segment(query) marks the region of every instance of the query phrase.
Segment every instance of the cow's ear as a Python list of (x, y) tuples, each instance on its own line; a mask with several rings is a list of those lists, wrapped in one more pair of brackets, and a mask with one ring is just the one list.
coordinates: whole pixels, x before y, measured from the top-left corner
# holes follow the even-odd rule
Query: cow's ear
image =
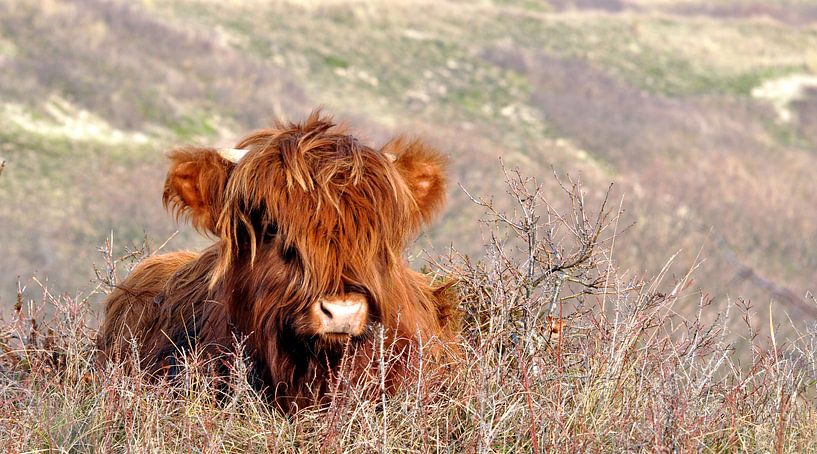
[(164, 188), (163, 203), (177, 218), (188, 217), (195, 228), (204, 233), (216, 233), (216, 224), (223, 206), (224, 191), (229, 175), (235, 164), (226, 158), (218, 150), (210, 148), (186, 147), (172, 150), (168, 155), (171, 162)]
[(445, 173), (447, 161), (443, 155), (432, 147), (417, 139), (410, 139), (403, 137), (398, 137), (386, 144), (382, 150), (393, 162), (406, 183), (417, 205), (421, 221), (428, 222), (441, 208), (445, 199), (445, 188), (446, 184)]

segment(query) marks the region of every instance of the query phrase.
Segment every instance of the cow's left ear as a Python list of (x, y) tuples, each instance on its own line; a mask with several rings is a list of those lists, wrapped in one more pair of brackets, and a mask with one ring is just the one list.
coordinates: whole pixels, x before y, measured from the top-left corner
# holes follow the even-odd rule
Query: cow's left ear
[(420, 217), (420, 221), (427, 222), (440, 210), (445, 199), (446, 180), (445, 175), (447, 160), (440, 152), (418, 139), (410, 139), (403, 137), (397, 137), (382, 147), (382, 152), (390, 158), (405, 181), (416, 203)]

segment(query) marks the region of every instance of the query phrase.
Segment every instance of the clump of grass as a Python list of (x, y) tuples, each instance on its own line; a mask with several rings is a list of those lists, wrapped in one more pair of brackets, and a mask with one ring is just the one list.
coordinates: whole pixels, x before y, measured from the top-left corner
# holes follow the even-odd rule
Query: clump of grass
[[(817, 329), (806, 332), (790, 344), (776, 341), (773, 324), (767, 336), (753, 330), (751, 304), (739, 301), (723, 310), (743, 313), (747, 329), (741, 340), (750, 361), (739, 363), (724, 314), (708, 324), (703, 315), (715, 310), (706, 296), (691, 291), (694, 270), (672, 281), (665, 271), (650, 280), (629, 276), (616, 269), (613, 258), (620, 231), (620, 206), (612, 210), (606, 197), (592, 210), (579, 183), (560, 180), (565, 200), (550, 202), (544, 199), (541, 183), (507, 171), (508, 194), (515, 207), (501, 212), (490, 199), (472, 197), (486, 211), (484, 259), (476, 262), (454, 252), (432, 262), (439, 273), (458, 279), (463, 313), (462, 360), (441, 370), (420, 358), (399, 393), (386, 395), (379, 375), (351, 384), (342, 370), (336, 378), (335, 397), (327, 408), (306, 408), (288, 417), (277, 412), (247, 381), (248, 365), (238, 338), (229, 376), (210, 375), (208, 360), (194, 352), (186, 356), (183, 371), (172, 383), (146, 379), (136, 364), (96, 366), (94, 316), (89, 307), (89, 296), (52, 295), (43, 284), (36, 302), (21, 287), (12, 315), (0, 328), (0, 448), (10, 452), (34, 451), (289, 452), (439, 452), (758, 451), (799, 452), (813, 448), (817, 427), (812, 389), (817, 375)], [(681, 300), (697, 300), (697, 316), (685, 319), (673, 309)], [(102, 292), (113, 281), (117, 262), (110, 260), (100, 273)], [(384, 370), (391, 360), (386, 347), (375, 345), (382, 352), (377, 370)]]

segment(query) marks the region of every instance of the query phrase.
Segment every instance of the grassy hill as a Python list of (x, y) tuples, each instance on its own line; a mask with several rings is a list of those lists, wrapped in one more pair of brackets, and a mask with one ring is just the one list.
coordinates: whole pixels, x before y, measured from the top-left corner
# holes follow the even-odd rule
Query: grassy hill
[[(552, 192), (558, 187), (551, 172), (582, 177), (590, 198), (598, 199), (611, 181), (628, 214), (623, 224), (631, 225), (615, 253), (623, 271), (653, 274), (679, 249), (675, 272), (687, 269), (701, 250), (704, 260), (695, 285), (719, 299), (746, 297), (765, 307), (774, 298), (789, 312), (800, 313), (817, 278), (817, 241), (815, 132), (817, 41), (815, 4), (806, 1), (754, 2), (637, 1), (481, 2), (221, 2), (201, 1), (124, 3), (80, 0), (0, 4), (0, 138), (6, 169), (0, 181), (0, 251), (1, 301), (10, 301), (18, 274), (25, 281), (35, 271), (62, 292), (88, 285), (96, 249), (114, 231), (115, 247), (138, 244), (146, 233), (161, 243), (175, 228), (159, 207), (158, 194), (164, 170), (162, 151), (181, 142), (228, 145), (250, 129), (265, 125), (275, 117), (297, 118), (321, 104), (377, 143), (396, 131), (423, 135), (449, 154), (453, 162), (449, 209), (420, 244), (479, 254), (479, 210), (458, 186), (478, 195), (493, 195), (503, 204), (499, 156), (507, 166), (538, 178)], [(184, 228), (168, 247), (195, 247), (204, 243)], [(432, 9), (430, 18), (415, 12)]]

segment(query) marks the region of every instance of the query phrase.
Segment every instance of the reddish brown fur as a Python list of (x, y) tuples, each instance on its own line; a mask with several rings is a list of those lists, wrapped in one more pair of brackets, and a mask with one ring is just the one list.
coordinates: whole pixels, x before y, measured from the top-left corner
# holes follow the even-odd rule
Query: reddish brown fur
[[(170, 152), (171, 166), (165, 186), (164, 201), (177, 217), (188, 216), (196, 228), (218, 236), (217, 242), (200, 254), (181, 252), (151, 257), (143, 261), (107, 299), (105, 320), (99, 339), (99, 349), (109, 357), (124, 357), (130, 350), (129, 339), (135, 339), (142, 365), (153, 372), (172, 372), (176, 353), (195, 346), (216, 357), (232, 347), (234, 337), (245, 337), (257, 380), (284, 410), (322, 401), (342, 359), (346, 335), (317, 335), (308, 308), (323, 296), (354, 292), (368, 295), (371, 324), (364, 335), (352, 340), (352, 368), (363, 374), (374, 357), (372, 343), (375, 322), (383, 323), (388, 344), (398, 349), (400, 358), (387, 377), (392, 387), (396, 386), (416, 344), (434, 338), (449, 342), (455, 334), (455, 313), (448, 286), (432, 287), (427, 278), (409, 269), (401, 254), (423, 223), (428, 222), (444, 203), (444, 157), (420, 141), (397, 138), (378, 151), (363, 144), (317, 112), (301, 124), (280, 124), (250, 134), (236, 146), (250, 151), (237, 165), (222, 158), (213, 148), (182, 148)], [(440, 347), (429, 357), (440, 357)]]

